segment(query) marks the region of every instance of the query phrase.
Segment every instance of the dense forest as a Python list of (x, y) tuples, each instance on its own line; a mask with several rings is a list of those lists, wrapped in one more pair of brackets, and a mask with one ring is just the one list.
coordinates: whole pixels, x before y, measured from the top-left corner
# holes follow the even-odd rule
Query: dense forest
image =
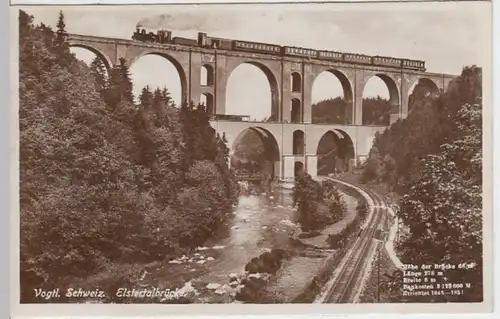
[[(346, 102), (342, 97), (336, 97), (320, 101), (312, 105), (312, 123), (348, 124), (350, 124), (346, 112), (350, 106)], [(367, 98), (363, 99), (363, 116), (362, 123), (366, 125), (389, 125), (389, 118), (391, 107), (389, 101), (379, 96), (372, 98)]]
[(128, 285), (139, 272), (141, 264), (162, 260), (199, 245), (229, 218), (232, 206), (237, 198), (234, 174), (228, 167), (228, 152), (224, 136), (218, 136), (210, 126), (208, 115), (203, 106), (185, 105), (174, 107), (167, 90), (143, 88), (139, 103), (135, 103), (127, 63), (123, 58), (106, 76), (102, 61), (94, 60), (90, 67), (71, 54), (64, 40), (65, 30), (64, 16), (60, 13), (56, 32), (44, 24), (34, 25), (32, 16), (20, 10), (19, 24), (20, 82), (20, 255), (22, 302), (32, 301), (34, 288), (62, 288), (79, 283), (79, 287), (110, 289), (119, 285)]
[(461, 75), (450, 83), (447, 90), (436, 97), (421, 94), (413, 99), (412, 111), (406, 119), (398, 121), (383, 133), (376, 136), (371, 152), (362, 176), (365, 181), (384, 184), (389, 189), (401, 195), (399, 216), (410, 232), (399, 243), (403, 262), (416, 264), (423, 263), (471, 263), (476, 265), (474, 269), (467, 271), (461, 269), (449, 275), (449, 282), (475, 282), (472, 292), (461, 296), (450, 297), (449, 300), (482, 301), (482, 112), (482, 73), (480, 68), (473, 66), (464, 68)]

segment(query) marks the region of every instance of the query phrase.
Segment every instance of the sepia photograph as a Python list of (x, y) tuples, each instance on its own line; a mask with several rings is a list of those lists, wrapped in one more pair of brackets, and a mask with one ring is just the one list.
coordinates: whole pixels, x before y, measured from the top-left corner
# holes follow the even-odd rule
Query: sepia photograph
[(233, 304), (326, 304), (355, 305), (386, 304), (386, 310), (438, 303), (447, 312), (459, 311), (456, 305), (478, 305), (475, 310), (489, 311), (492, 298), (491, 233), (491, 169), (486, 163), (491, 155), (490, 119), (491, 27), (491, 1), (427, 3), (219, 4), (207, 5), (11, 6), (12, 42), (16, 52), (15, 89), (12, 110), (16, 117), (19, 172), (15, 214), (16, 221), (18, 304)]

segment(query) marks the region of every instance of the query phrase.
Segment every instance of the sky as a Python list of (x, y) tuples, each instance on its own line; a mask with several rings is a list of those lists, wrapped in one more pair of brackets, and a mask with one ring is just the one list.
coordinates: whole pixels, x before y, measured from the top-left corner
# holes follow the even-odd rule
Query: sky
[[(166, 28), (173, 31), (173, 36), (195, 38), (200, 30), (211, 36), (320, 49), (408, 58), (426, 61), (426, 67), (429, 72), (459, 74), (463, 66), (488, 64), (490, 29), (490, 4), (485, 2), (436, 2), (432, 3), (350, 4), (254, 5), (203, 5), (72, 7), (27, 7), (23, 9), (35, 17), (35, 23), (43, 22), (55, 28), (59, 10), (63, 9), (66, 19), (66, 30), (71, 33), (130, 39), (138, 24), (149, 29)], [(228, 84), (226, 100), (226, 114), (248, 115), (257, 120), (270, 115), (271, 94), (269, 84), (265, 76), (257, 67), (250, 65), (240, 65), (231, 75)], [(130, 68), (136, 94), (146, 85), (153, 87), (168, 87), (175, 102), (180, 100), (180, 83), (178, 74), (172, 64), (162, 57), (149, 55), (138, 59)], [(340, 84), (333, 74), (323, 73), (315, 80), (313, 90), (313, 103), (328, 98), (343, 96)], [(388, 90), (381, 80), (374, 77), (365, 85), (363, 97), (379, 96), (388, 98)], [(84, 49), (73, 48), (72, 52), (79, 58), (88, 62), (95, 56)]]

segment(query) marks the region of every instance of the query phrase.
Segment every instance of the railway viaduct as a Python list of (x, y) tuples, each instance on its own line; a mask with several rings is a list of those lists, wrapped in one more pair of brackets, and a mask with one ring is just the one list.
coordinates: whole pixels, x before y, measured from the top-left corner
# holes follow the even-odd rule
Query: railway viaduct
[[(362, 125), (362, 98), (364, 86), (371, 77), (376, 76), (383, 80), (389, 90), (391, 109), (390, 124), (407, 116), (410, 90), (417, 82), (424, 83), (432, 95), (446, 89), (453, 76), (413, 70), (399, 67), (379, 66), (276, 55), (245, 52), (166, 43), (161, 44), (114, 38), (69, 34), (67, 40), (70, 46), (88, 49), (97, 55), (104, 63), (108, 70), (123, 57), (130, 66), (142, 56), (153, 54), (163, 56), (176, 67), (180, 77), (183, 100), (198, 103), (203, 100), (210, 112), (214, 114), (225, 114), (226, 106), (226, 87), (231, 72), (241, 64), (246, 63), (256, 66), (263, 71), (269, 81), (271, 89), (272, 122), (251, 122), (214, 119), (211, 124), (219, 134), (225, 133), (229, 148), (233, 151), (242, 135), (249, 130), (259, 133), (266, 147), (269, 161), (274, 162), (273, 169), (274, 175), (282, 179), (292, 178), (297, 168), (303, 169), (313, 176), (317, 175), (318, 155), (318, 147), (322, 138), (328, 134), (333, 135), (344, 150), (344, 156), (356, 163), (368, 155), (376, 132), (384, 131), (387, 126), (372, 126)], [(346, 124), (313, 124), (311, 120), (312, 114), (312, 89), (315, 78), (324, 71), (330, 72), (338, 78), (343, 87), (344, 97), (350, 107), (346, 114)]]

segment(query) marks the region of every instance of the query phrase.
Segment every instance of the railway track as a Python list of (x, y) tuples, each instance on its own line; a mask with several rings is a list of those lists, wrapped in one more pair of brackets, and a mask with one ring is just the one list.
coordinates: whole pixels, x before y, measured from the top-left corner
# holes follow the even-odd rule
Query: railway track
[(359, 290), (359, 283), (364, 271), (367, 259), (374, 244), (373, 238), (377, 230), (381, 226), (383, 221), (386, 216), (386, 209), (387, 201), (377, 194), (365, 188), (348, 184), (352, 187), (362, 189), (373, 201), (373, 211), (367, 216), (368, 220), (365, 224), (363, 230), (358, 238), (351, 240), (347, 247), (346, 252), (337, 269), (331, 281), (326, 290), (320, 298), (320, 302), (325, 303), (351, 303)]

